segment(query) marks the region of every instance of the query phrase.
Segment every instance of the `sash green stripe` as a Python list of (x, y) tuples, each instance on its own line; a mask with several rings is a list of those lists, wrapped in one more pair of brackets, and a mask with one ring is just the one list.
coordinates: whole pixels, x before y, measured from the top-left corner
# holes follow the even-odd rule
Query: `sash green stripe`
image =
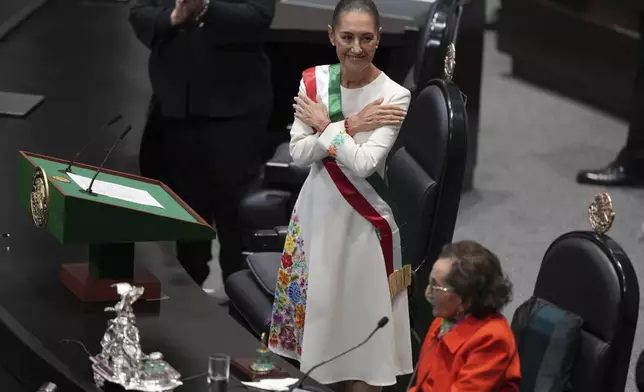
[[(341, 84), (341, 64), (334, 64), (329, 66), (328, 103), (328, 108), (329, 118), (332, 122), (336, 122), (344, 120), (344, 115), (342, 111)], [(402, 217), (392, 194), (385, 180), (377, 172), (366, 179), (379, 196), (390, 206), (396, 222), (400, 231), (401, 244), (407, 236), (403, 234), (407, 225), (401, 221)], [(402, 254), (402, 265), (409, 264), (405, 259), (403, 251)]]
[(342, 111), (341, 89), (340, 76), (340, 64), (329, 65), (329, 74), (328, 97), (328, 107), (329, 117), (332, 122), (336, 122), (344, 120), (344, 115)]

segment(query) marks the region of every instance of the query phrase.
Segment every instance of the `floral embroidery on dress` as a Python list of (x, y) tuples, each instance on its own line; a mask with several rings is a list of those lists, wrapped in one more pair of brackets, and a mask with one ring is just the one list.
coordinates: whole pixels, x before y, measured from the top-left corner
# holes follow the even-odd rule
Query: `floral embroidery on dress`
[(347, 135), (346, 131), (343, 130), (336, 134), (332, 140), (331, 144), (337, 147), (338, 147), (344, 144), (345, 138), (348, 134)]
[(306, 297), (308, 276), (306, 259), (303, 249), (304, 242), (301, 236), (301, 230), (296, 211), (294, 211), (290, 221), (281, 260), (281, 265), (278, 275), (272, 313), (272, 319), (269, 336), (269, 347), (278, 354), (296, 359), (300, 359), (303, 333), (305, 323)]
[(334, 136), (330, 144), (327, 149), (327, 154), (331, 157), (336, 157), (337, 155), (337, 148), (344, 144), (345, 140), (345, 138), (349, 136), (348, 135), (344, 129)]

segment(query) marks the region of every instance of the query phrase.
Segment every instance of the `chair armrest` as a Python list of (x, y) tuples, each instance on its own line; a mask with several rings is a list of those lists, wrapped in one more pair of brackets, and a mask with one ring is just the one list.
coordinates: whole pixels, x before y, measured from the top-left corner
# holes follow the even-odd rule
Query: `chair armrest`
[(277, 148), (273, 156), (266, 163), (264, 167), (264, 187), (279, 186), (286, 186), (291, 190), (299, 191), (310, 170), (310, 167), (299, 167), (294, 164), (290, 155), (288, 143), (282, 143)]
[(277, 187), (286, 186), (288, 190), (295, 191), (299, 191), (310, 171), (310, 167), (300, 167), (291, 162), (267, 161), (264, 167), (264, 187)]
[(259, 253), (262, 252), (277, 252), (281, 253), (283, 250), (286, 237), (288, 230), (288, 226), (277, 226), (276, 228), (270, 229), (257, 230), (253, 232), (253, 235), (251, 249), (245, 249), (249, 252)]
[(290, 162), (269, 161), (265, 163), (264, 172), (264, 183), (266, 187), (288, 184), (291, 173), (290, 168)]
[(277, 242), (279, 246), (283, 249), (288, 231), (288, 226), (279, 226), (275, 228), (275, 230), (278, 236), (277, 238)]
[(277, 189), (261, 189), (250, 192), (244, 196), (240, 203), (239, 211), (242, 225), (245, 229), (255, 230), (269, 228), (288, 223), (290, 213), (292, 193), (288, 191)]
[(251, 249), (247, 249), (248, 251), (257, 253), (262, 252), (275, 252), (280, 251), (279, 241), (279, 237), (277, 232), (273, 229), (264, 229), (262, 230), (257, 230), (253, 232), (252, 243)]

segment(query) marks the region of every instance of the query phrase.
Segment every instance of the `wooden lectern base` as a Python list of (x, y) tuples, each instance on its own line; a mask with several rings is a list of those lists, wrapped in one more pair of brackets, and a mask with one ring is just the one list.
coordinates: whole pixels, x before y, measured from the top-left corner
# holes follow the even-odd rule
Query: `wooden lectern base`
[(276, 365), (273, 370), (269, 373), (265, 374), (259, 374), (255, 372), (251, 369), (251, 365), (256, 358), (238, 358), (231, 360), (231, 366), (233, 371), (237, 377), (244, 381), (258, 381), (262, 379), (281, 378), (290, 377), (289, 373), (285, 371)]
[(63, 284), (71, 291), (75, 294), (77, 298), (84, 302), (101, 302), (118, 301), (120, 297), (117, 292), (115, 287), (110, 287), (116, 283), (126, 282), (133, 285), (143, 287), (144, 292), (140, 299), (157, 299), (161, 297), (161, 283), (153, 274), (144, 269), (137, 269), (133, 278), (113, 279), (103, 279), (94, 277), (90, 272), (88, 263), (81, 263), (77, 264), (65, 264), (61, 266), (60, 274), (60, 278)]

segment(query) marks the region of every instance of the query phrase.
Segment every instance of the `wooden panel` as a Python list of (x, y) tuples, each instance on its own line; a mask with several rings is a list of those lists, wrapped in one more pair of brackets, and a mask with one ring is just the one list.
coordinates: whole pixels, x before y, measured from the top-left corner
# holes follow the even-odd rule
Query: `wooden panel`
[(635, 55), (638, 37), (633, 28), (638, 13), (624, 8), (620, 9), (601, 3), (591, 3), (582, 13), (545, 0), (525, 0), (517, 1), (505, 0), (499, 14), (498, 31), (498, 48), (512, 57), (514, 75), (597, 107), (615, 115), (625, 117), (628, 113), (628, 107), (635, 70)]

